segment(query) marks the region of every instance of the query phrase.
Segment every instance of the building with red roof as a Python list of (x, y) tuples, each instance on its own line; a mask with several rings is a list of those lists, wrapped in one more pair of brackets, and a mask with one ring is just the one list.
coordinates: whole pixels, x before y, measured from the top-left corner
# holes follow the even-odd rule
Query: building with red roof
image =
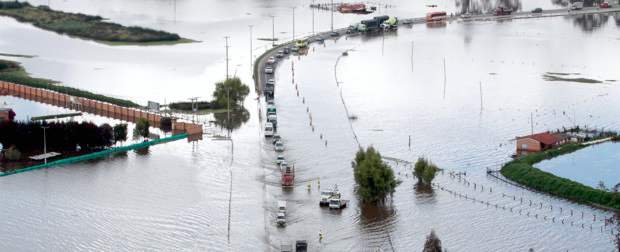
[(568, 139), (565, 135), (558, 133), (544, 132), (526, 136), (517, 137), (517, 141), (516, 145), (517, 155), (520, 155), (528, 153), (544, 151), (566, 143)]

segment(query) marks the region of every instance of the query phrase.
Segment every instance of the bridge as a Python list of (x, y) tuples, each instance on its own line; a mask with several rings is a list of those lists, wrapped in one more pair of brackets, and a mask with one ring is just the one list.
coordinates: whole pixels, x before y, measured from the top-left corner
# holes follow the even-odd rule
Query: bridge
[[(141, 119), (147, 119), (152, 127), (160, 128), (161, 124), (162, 116), (158, 114), (136, 108), (130, 108), (90, 99), (72, 96), (44, 89), (31, 87), (23, 85), (2, 81), (0, 81), (0, 95), (7, 95), (55, 106), (120, 120), (134, 123)], [(191, 136), (202, 136), (203, 130), (203, 125), (178, 121), (173, 118), (172, 123), (172, 128), (173, 132), (178, 133), (184, 132)], [(197, 139), (196, 137), (192, 138), (189, 139)]]

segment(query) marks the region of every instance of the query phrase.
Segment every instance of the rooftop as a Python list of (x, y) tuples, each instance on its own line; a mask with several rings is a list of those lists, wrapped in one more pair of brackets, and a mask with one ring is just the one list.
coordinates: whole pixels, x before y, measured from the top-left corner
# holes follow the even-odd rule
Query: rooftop
[(542, 143), (548, 145), (556, 144), (564, 139), (564, 136), (560, 134), (556, 134), (547, 132), (542, 132), (544, 133), (539, 133), (531, 135), (519, 137), (516, 139), (530, 138)]

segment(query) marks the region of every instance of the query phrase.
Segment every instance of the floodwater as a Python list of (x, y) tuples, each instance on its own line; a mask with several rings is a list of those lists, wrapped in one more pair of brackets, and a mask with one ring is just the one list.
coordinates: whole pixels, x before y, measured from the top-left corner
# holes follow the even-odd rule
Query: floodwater
[[(338, 251), (383, 249), (400, 251), (421, 249), (425, 235), (433, 228), (450, 251), (522, 251), (530, 248), (549, 251), (610, 251), (613, 247), (610, 230), (600, 221), (607, 213), (515, 187), (485, 175), (486, 168), (496, 169), (512, 155), (515, 136), (530, 132), (530, 113), (534, 114), (534, 129), (538, 131), (579, 124), (618, 130), (617, 84), (607, 81), (599, 85), (545, 81), (541, 76), (547, 72), (568, 72), (603, 80), (620, 80), (613, 59), (620, 55), (617, 17), (586, 16), (580, 17), (469, 24), (454, 23), (435, 29), (419, 26), (372, 38), (356, 37), (312, 45), (308, 56), (292, 57), (282, 62), (277, 72), (276, 103), (278, 107), (279, 129), (286, 146), (285, 157), (296, 164), (296, 188), (284, 191), (279, 185), (279, 170), (275, 167), (273, 147), (260, 135), (262, 101), (253, 93), (246, 98), (247, 119), (233, 120), (231, 140), (211, 136), (227, 135), (217, 124), (223, 116), (200, 116), (196, 119), (209, 125), (207, 138), (199, 142), (179, 141), (103, 160), (14, 175), (0, 179), (0, 198), (3, 204), (0, 214), (0, 246), (4, 251), (75, 250), (148, 250), (269, 251), (298, 239), (308, 239), (312, 250)], [(271, 38), (271, 15), (276, 15), (275, 36), (281, 40), (292, 38), (292, 13), (295, 6), (296, 36), (312, 33), (310, 1), (168, 1), (150, 0), (145, 2), (50, 0), (52, 8), (101, 15), (115, 22), (167, 30), (201, 42), (168, 46), (110, 46), (58, 35), (0, 16), (0, 53), (37, 55), (33, 58), (16, 58), (35, 76), (62, 81), (66, 85), (142, 102), (151, 100), (163, 103), (198, 96), (209, 100), (215, 82), (225, 77), (225, 36), (230, 36), (229, 71), (251, 85), (251, 60), (272, 44), (256, 38)], [(360, 206), (355, 198), (350, 162), (359, 145), (374, 145), (385, 157), (410, 161), (425, 155), (447, 171), (435, 180), (442, 187), (430, 192), (416, 190), (408, 164), (389, 161), (402, 181), (389, 205), (378, 207)], [(352, 205), (338, 213), (318, 208), (319, 178), (322, 190), (336, 183)], [(380, 8), (380, 13), (409, 17), (423, 15), (429, 10), (424, 2), (384, 1), (397, 7)], [(276, 200), (289, 201), (288, 227), (275, 227)], [(45, 106), (38, 109), (18, 99), (8, 99), (18, 114), (55, 112)], [(330, 12), (315, 11), (315, 31), (329, 30)], [(335, 14), (334, 27), (342, 27), (368, 16)], [(552, 8), (553, 2), (526, 1), (519, 4), (526, 10), (537, 7)], [(468, 172), (461, 180), (448, 175), (450, 171)], [(336, 62), (343, 51), (351, 49), (349, 55)], [(321, 244), (318, 240), (319, 230), (326, 234)], [(359, 119), (350, 122), (346, 110)], [(440, 6), (452, 12), (458, 6)], [(251, 45), (249, 25), (254, 25)], [(310, 127), (310, 112), (315, 130)], [(443, 65), (446, 61), (445, 86)], [(296, 69), (293, 83), (291, 69)]]
[(612, 188), (620, 182), (620, 177), (617, 171), (620, 160), (620, 145), (611, 142), (591, 146), (573, 153), (538, 163), (535, 167), (554, 174), (583, 184), (591, 187), (598, 188), (600, 181), (607, 187)]

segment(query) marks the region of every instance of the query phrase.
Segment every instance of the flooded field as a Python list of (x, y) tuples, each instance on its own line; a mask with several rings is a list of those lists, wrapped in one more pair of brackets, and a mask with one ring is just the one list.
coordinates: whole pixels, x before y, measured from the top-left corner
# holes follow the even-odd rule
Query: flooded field
[[(486, 176), (486, 169), (497, 169), (514, 151), (513, 137), (530, 133), (530, 113), (534, 113), (534, 131), (577, 125), (619, 130), (619, 108), (613, 105), (620, 95), (617, 83), (608, 80), (620, 80), (614, 61), (620, 41), (617, 16), (594, 16), (470, 24), (452, 23), (437, 30), (417, 25), (385, 36), (344, 38), (311, 46), (308, 56), (287, 58), (277, 70), (276, 99), (286, 158), (296, 164), (296, 187), (282, 191), (273, 148), (261, 134), (262, 103), (253, 92), (244, 103), (249, 115), (237, 122), (230, 141), (218, 136), (227, 134), (216, 125), (210, 127), (204, 141), (189, 143), (182, 141), (152, 147), (145, 153), (133, 152), (107, 159), (0, 178), (0, 197), (4, 206), (0, 211), (0, 248), (5, 251), (68, 250), (151, 250), (268, 251), (298, 239), (308, 239), (312, 251), (421, 250), (424, 238), (433, 228), (450, 251), (525, 251), (530, 248), (547, 251), (610, 251), (613, 247), (610, 229), (600, 221), (607, 213), (519, 188)], [(163, 103), (198, 96), (209, 100), (215, 81), (225, 78), (225, 36), (231, 36), (230, 71), (252, 87), (251, 60), (270, 47), (271, 42), (256, 39), (272, 37), (271, 15), (276, 15), (275, 36), (284, 41), (292, 36), (292, 7), (296, 7), (296, 36), (313, 32), (311, 1), (145, 1), (50, 1), (51, 8), (99, 15), (126, 25), (140, 25), (170, 31), (201, 42), (171, 46), (112, 46), (61, 36), (0, 16), (0, 53), (36, 55), (32, 58), (6, 58), (19, 61), (35, 76), (57, 80), (69, 86), (142, 102), (151, 100)], [(354, 193), (351, 160), (358, 147), (374, 145), (389, 161), (401, 182), (389, 205), (378, 207), (359, 205)], [(425, 155), (446, 170), (432, 192), (416, 190), (408, 162)], [(337, 184), (351, 205), (339, 213), (319, 208), (319, 180), (321, 190)], [(382, 2), (396, 7), (380, 8), (378, 13), (409, 17), (422, 16), (429, 10), (424, 4), (398, 0)], [(34, 105), (14, 98), (0, 97), (16, 109), (19, 118), (60, 111), (50, 107)], [(604, 81), (597, 84), (544, 80), (543, 75), (547, 73), (578, 73), (582, 77)], [(287, 228), (275, 227), (276, 200), (288, 200), (290, 209)], [(315, 11), (315, 31), (329, 30), (330, 13)], [(343, 27), (368, 16), (335, 14), (334, 27)], [(554, 8), (553, 2), (524, 1), (520, 4), (524, 10), (537, 7)], [(221, 121), (222, 115), (197, 117), (200, 122)], [(468, 173), (460, 179), (449, 175), (451, 171)], [(460, 6), (443, 6), (449, 11), (457, 11)], [(321, 244), (318, 240), (319, 230), (326, 234)]]
[(539, 163), (535, 166), (540, 169), (554, 174), (583, 184), (594, 188), (598, 187), (601, 181), (607, 188), (613, 188), (620, 180), (617, 170), (620, 157), (620, 144), (610, 142), (592, 146), (576, 152)]

